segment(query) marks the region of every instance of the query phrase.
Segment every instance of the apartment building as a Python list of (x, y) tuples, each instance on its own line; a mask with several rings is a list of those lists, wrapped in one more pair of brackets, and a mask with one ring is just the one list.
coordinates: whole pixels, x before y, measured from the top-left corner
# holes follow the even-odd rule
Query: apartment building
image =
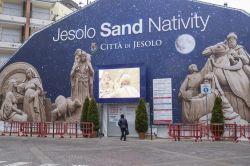
[(71, 0), (0, 0), (0, 68), (10, 59), (17, 49), (21, 46), (24, 41), (28, 39), (31, 34), (37, 31), (43, 27), (61, 18), (78, 9), (78, 4)]

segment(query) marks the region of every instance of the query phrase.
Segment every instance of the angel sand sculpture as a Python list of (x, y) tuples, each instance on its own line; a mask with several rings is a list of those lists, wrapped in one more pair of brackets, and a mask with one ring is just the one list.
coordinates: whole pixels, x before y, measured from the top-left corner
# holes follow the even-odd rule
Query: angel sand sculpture
[[(243, 125), (247, 125), (250, 120), (250, 81), (248, 75), (249, 71), (249, 63), (250, 57), (243, 47), (236, 44), (237, 36), (233, 33), (229, 33), (226, 41), (208, 47), (201, 53), (208, 59), (202, 70), (198, 72), (197, 66), (193, 64), (189, 66), (189, 70), (190, 74), (186, 77), (180, 88), (179, 96), (182, 98), (182, 114), (183, 122), (202, 122), (206, 121), (207, 114), (210, 122), (212, 109), (214, 104), (215, 98), (217, 96), (221, 97), (222, 101), (222, 110), (224, 114), (225, 123), (235, 123)], [(199, 93), (200, 84), (208, 81), (211, 85), (212, 93), (207, 95), (207, 113), (205, 107), (206, 97)]]

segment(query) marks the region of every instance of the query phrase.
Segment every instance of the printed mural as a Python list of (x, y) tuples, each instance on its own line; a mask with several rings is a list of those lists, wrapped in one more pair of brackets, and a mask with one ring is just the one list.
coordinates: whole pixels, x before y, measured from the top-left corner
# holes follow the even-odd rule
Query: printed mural
[[(144, 83), (145, 99), (149, 103), (151, 116), (153, 116), (153, 79), (172, 78), (172, 100), (173, 122), (194, 122), (202, 120), (203, 116), (210, 112), (215, 96), (221, 96), (223, 100), (223, 110), (226, 118), (234, 122), (244, 123), (250, 120), (249, 105), (249, 60), (250, 44), (249, 40), (250, 34), (250, 16), (244, 12), (194, 1), (178, 0), (174, 1), (168, 0), (99, 0), (35, 34), (16, 52), (14, 57), (0, 70), (1, 119), (5, 120), (11, 119), (25, 121), (75, 120), (80, 119), (80, 112), (85, 96), (99, 98), (99, 79), (97, 75), (99, 68), (106, 65), (143, 64), (146, 69)], [(204, 96), (200, 95), (199, 86), (206, 81), (210, 82), (213, 90), (208, 97), (208, 112), (197, 108), (204, 108)], [(232, 47), (233, 39), (237, 41), (236, 46)]]

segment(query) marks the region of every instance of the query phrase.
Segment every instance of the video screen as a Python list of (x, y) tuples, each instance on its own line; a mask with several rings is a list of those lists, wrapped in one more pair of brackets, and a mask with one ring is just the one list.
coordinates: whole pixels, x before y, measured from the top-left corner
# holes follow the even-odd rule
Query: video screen
[(99, 84), (99, 92), (98, 90), (99, 99), (120, 98), (140, 98), (140, 67), (134, 67), (130, 68), (126, 68), (106, 69), (100, 69), (98, 70)]

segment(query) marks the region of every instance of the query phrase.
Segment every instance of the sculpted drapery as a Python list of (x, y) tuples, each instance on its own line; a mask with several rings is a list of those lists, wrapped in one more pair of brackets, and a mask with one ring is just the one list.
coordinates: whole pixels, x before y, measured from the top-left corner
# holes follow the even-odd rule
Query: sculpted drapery
[(27, 114), (25, 113), (21, 110), (17, 108), (17, 100), (15, 96), (17, 83), (15, 79), (10, 79), (8, 82), (8, 88), (6, 92), (4, 100), (0, 110), (0, 120), (9, 121), (21, 121), (23, 122), (27, 121)]
[[(210, 79), (206, 78), (205, 80), (205, 75), (204, 71), (199, 72), (197, 67), (194, 63), (189, 66), (189, 71), (190, 73), (185, 79), (180, 88), (179, 97), (183, 98), (182, 99), (182, 121), (185, 122), (198, 122), (201, 117), (211, 112), (213, 107), (213, 103), (218, 92), (215, 89), (215, 83), (214, 79), (210, 78)], [(209, 80), (212, 85), (212, 93), (207, 96), (207, 111), (204, 107), (206, 104), (206, 97), (200, 93), (200, 84), (204, 83), (206, 79), (207, 82)]]
[[(224, 42), (218, 43), (212, 46), (207, 47), (203, 52), (204, 56), (208, 57), (208, 59), (202, 70), (200, 72), (190, 73), (183, 82), (181, 86), (179, 95), (182, 99), (182, 115), (184, 122), (196, 122), (200, 119), (202, 115), (205, 115), (211, 111), (214, 103), (215, 96), (220, 96), (222, 99), (222, 107), (224, 114), (225, 122), (245, 124), (247, 123), (244, 120), (250, 121), (250, 83), (247, 69), (249, 66), (249, 57), (246, 51), (242, 50), (242, 47), (238, 46), (235, 46), (235, 41), (231, 41), (236, 35), (231, 33), (227, 36), (227, 40)], [(205, 104), (204, 97), (200, 96), (198, 91), (194, 93), (194, 90), (200, 88), (201, 80), (210, 77), (210, 83), (215, 84), (212, 87), (212, 94), (208, 94), (208, 104), (207, 113), (203, 113)], [(234, 42), (234, 46), (233, 48), (232, 42)]]
[(42, 121), (46, 121), (45, 110), (42, 93), (43, 91), (42, 85), (39, 79), (35, 77), (35, 75), (34, 71), (30, 68), (29, 67), (26, 71), (26, 79), (20, 84), (17, 86), (21, 87), (24, 91), (23, 107), (23, 111), (28, 115), (28, 121), (34, 121), (38, 122)]
[(80, 49), (77, 49), (75, 52), (75, 61), (72, 68), (71, 73), (71, 94), (72, 100), (78, 99), (79, 100), (81, 104), (83, 104), (86, 97), (91, 97), (92, 92), (93, 77), (94, 71), (90, 62), (90, 58), (88, 54)]

